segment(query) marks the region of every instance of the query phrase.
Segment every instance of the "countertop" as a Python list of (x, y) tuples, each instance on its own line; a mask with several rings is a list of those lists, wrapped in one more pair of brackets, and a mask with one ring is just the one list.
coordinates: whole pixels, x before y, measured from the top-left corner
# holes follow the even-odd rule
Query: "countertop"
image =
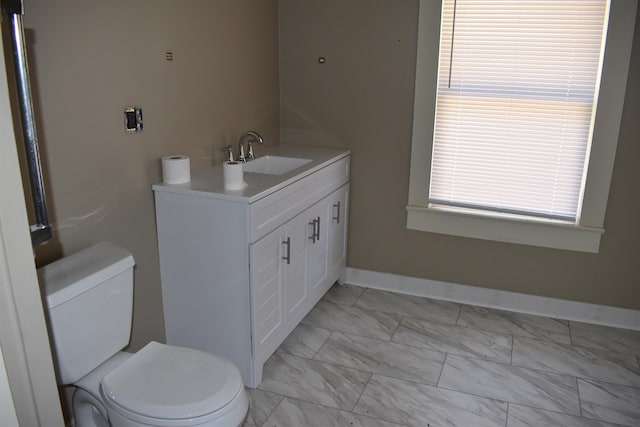
[(154, 191), (182, 193), (190, 194), (201, 197), (209, 197), (248, 203), (253, 203), (299, 180), (332, 163), (350, 155), (350, 151), (346, 149), (309, 146), (303, 146), (288, 144), (281, 144), (263, 149), (257, 148), (257, 157), (269, 155), (310, 159), (310, 162), (283, 175), (274, 175), (244, 172), (244, 180), (248, 185), (240, 190), (225, 190), (223, 183), (223, 164), (218, 164), (191, 172), (191, 181), (181, 184), (172, 184), (158, 183), (151, 186)]

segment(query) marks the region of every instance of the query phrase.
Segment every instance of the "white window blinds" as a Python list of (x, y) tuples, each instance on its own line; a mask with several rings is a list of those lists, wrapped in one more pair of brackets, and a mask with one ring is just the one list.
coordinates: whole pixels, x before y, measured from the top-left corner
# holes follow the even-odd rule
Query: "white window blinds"
[(559, 0), (518, 1), (512, 0), (443, 0), (443, 8), (434, 140), (429, 197), (430, 204), (463, 207), (573, 221), (579, 214), (581, 194), (590, 141), (595, 96), (599, 78), (608, 2), (604, 0), (565, 1)]

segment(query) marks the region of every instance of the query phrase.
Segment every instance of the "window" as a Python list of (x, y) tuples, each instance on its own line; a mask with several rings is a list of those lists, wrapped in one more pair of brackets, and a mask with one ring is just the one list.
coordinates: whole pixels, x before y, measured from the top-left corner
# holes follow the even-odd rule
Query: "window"
[(407, 228), (471, 237), (557, 248), (597, 252), (603, 228), (604, 214), (616, 147), (634, 26), (636, 2), (613, 0), (609, 14), (606, 0), (511, 0), (493, 1), (471, 0), (444, 0), (440, 11), (440, 1), (422, 0), (420, 4), (420, 20)]
[(577, 1), (520, 1), (444, 0), (443, 5), (434, 140), (429, 197), (429, 202), (436, 205), (466, 207), (493, 212), (511, 212), (515, 214), (571, 221), (575, 221), (582, 189), (582, 180), (590, 133), (596, 85), (600, 69), (607, 0)]

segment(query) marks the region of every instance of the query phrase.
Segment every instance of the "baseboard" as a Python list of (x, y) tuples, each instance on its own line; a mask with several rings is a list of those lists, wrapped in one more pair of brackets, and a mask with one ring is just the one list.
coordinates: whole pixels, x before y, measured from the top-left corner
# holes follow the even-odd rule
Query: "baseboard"
[(351, 268), (347, 268), (347, 274), (346, 283), (360, 286), (406, 294), (498, 309), (512, 311), (583, 322), (630, 329), (640, 330), (640, 311), (636, 310), (538, 296), (513, 292), (432, 280)]

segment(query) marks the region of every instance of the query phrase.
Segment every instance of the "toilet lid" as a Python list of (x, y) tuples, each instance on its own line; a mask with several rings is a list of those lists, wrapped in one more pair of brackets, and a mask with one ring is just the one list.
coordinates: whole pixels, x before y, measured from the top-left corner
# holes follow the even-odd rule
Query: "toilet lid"
[(183, 419), (202, 416), (217, 411), (229, 403), (237, 395), (243, 384), (238, 370), (229, 360), (198, 350), (151, 342), (103, 378), (101, 383), (103, 394), (111, 404), (144, 416), (167, 419)]

